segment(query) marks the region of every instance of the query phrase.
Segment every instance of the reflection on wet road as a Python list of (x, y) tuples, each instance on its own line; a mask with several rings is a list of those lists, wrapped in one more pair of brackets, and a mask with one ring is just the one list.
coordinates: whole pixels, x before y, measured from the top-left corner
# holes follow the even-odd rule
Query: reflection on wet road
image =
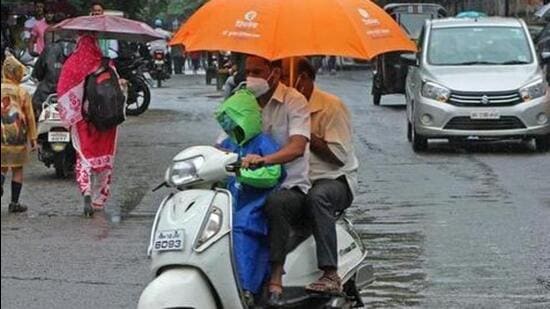
[(429, 153), (415, 154), (406, 138), (404, 99), (399, 96), (384, 97), (380, 107), (373, 106), (368, 93), (370, 85), (356, 75), (348, 80), (345, 89), (335, 81), (321, 77), (321, 87), (343, 97), (353, 116), (357, 152), (361, 162), (359, 195), (348, 212), (369, 250), (368, 262), (374, 266), (376, 281), (362, 292), (368, 308), (408, 307), (431, 308), (550, 308), (550, 154), (537, 153), (530, 142), (450, 144), (438, 141), (431, 143)]

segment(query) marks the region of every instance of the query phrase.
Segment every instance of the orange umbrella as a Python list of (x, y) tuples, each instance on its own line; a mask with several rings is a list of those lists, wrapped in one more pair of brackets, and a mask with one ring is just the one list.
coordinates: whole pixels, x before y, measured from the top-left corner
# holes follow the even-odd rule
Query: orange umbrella
[(382, 53), (393, 51), (416, 51), (415, 45), (394, 20), (373, 2), (366, 0), (211, 0), (202, 7), (180, 28), (171, 41), (171, 45), (184, 44), (187, 51), (206, 50), (224, 50), (252, 54), (272, 60), (296, 56), (319, 55), (332, 55), (366, 59), (370, 59)]

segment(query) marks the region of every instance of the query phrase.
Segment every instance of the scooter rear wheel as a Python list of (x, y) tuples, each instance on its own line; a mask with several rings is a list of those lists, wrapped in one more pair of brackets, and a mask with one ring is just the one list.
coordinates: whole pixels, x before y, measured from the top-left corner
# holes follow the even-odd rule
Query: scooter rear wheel
[[(61, 152), (56, 154), (55, 153), (53, 165), (55, 169), (56, 177), (61, 178), (68, 178), (73, 171), (74, 167), (75, 160), (74, 151), (69, 150), (65, 150)], [(69, 147), (71, 146), (66, 146)]]

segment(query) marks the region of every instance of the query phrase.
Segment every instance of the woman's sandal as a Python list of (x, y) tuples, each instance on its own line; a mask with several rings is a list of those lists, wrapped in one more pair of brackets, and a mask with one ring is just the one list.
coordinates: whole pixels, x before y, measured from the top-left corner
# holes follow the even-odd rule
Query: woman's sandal
[(324, 275), (321, 278), (305, 287), (306, 290), (312, 292), (323, 293), (334, 294), (338, 294), (342, 293), (342, 284), (340, 278), (334, 278)]

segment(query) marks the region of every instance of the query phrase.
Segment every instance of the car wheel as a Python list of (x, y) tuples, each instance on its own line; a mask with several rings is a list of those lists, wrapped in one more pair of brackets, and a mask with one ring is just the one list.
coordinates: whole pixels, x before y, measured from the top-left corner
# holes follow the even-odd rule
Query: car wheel
[(375, 106), (379, 106), (381, 101), (381, 94), (380, 94), (376, 92), (373, 95), (373, 103)]
[(412, 141), (413, 146), (412, 144), (413, 149), (415, 152), (419, 152), (426, 151), (428, 147), (428, 139), (425, 137), (421, 135), (417, 134), (416, 130), (415, 130), (414, 126), (411, 125)]
[(373, 99), (373, 103), (375, 106), (379, 106), (381, 101), (381, 81), (378, 79), (380, 78), (377, 73), (373, 76), (372, 91)]
[(535, 142), (537, 151), (542, 152), (546, 152), (550, 150), (550, 134), (546, 134), (546, 135), (535, 137)]
[(407, 119), (407, 140), (410, 142), (412, 142), (412, 124)]

